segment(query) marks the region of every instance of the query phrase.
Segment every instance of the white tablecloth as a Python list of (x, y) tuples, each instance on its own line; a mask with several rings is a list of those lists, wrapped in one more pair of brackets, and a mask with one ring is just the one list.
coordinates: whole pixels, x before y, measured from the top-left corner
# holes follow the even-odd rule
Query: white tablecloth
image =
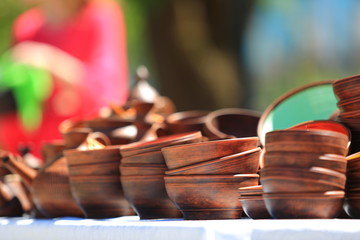
[(101, 220), (69, 218), (63, 218), (47, 220), (24, 218), (0, 218), (0, 240), (44, 240), (114, 240), (189, 240), (248, 240), (252, 239), (257, 240), (311, 240), (317, 239), (322, 240), (348, 240), (352, 239), (356, 240), (360, 240), (360, 220), (349, 219), (315, 220), (253, 220), (249, 219), (229, 220), (185, 221), (180, 219), (162, 220), (140, 220), (135, 216)]

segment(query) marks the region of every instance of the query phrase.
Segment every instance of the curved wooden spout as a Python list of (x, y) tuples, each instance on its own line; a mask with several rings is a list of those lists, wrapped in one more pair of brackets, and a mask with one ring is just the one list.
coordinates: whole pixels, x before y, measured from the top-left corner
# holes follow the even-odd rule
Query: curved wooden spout
[(0, 165), (2, 165), (14, 174), (18, 174), (22, 179), (22, 180), (26, 187), (30, 190), (33, 181), (37, 175), (37, 171), (31, 168), (24, 163), (15, 158), (15, 156), (8, 154), (9, 155), (1, 156), (0, 158), (1, 162)]

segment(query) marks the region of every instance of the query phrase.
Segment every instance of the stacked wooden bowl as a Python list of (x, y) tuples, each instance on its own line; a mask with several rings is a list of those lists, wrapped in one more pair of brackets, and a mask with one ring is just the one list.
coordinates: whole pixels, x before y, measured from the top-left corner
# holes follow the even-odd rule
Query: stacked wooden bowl
[(344, 204), (344, 209), (346, 213), (350, 216), (354, 218), (360, 218), (360, 152), (358, 152), (348, 156), (347, 159), (348, 164), (347, 167), (347, 175), (346, 192)]
[(258, 137), (250, 137), (248, 138), (239, 138), (223, 140), (216, 140), (163, 148), (162, 150), (168, 169), (165, 178), (165, 186), (170, 198), (183, 213), (184, 219), (188, 220), (211, 219), (234, 219), (241, 217), (242, 209), (237, 196), (237, 191), (239, 187), (257, 185), (259, 177), (257, 173), (259, 165), (260, 148), (257, 148), (258, 144)]
[(241, 203), (243, 210), (248, 217), (254, 219), (267, 219), (272, 218), (267, 209), (263, 198), (263, 192), (262, 185), (253, 185), (255, 186), (243, 187), (239, 188), (239, 191), (238, 191), (240, 195), (239, 199)]
[[(346, 178), (345, 172), (347, 163), (345, 156), (347, 154), (349, 142), (349, 136), (338, 131), (311, 128), (307, 129), (295, 128), (297, 129), (276, 130), (266, 134), (265, 152), (263, 156), (263, 162), (264, 166), (261, 170), (260, 175), (260, 181), (263, 187), (264, 194), (263, 195), (266, 207), (273, 218), (334, 218), (341, 212), (342, 208)], [(339, 123), (333, 122), (334, 125), (341, 127)]]
[(118, 146), (109, 146), (99, 149), (93, 149), (81, 150), (77, 149), (69, 150), (65, 150), (64, 154), (67, 160), (69, 172), (69, 176), (72, 193), (78, 204), (87, 218), (109, 218), (130, 215), (135, 215), (129, 203), (125, 198), (120, 180), (120, 173), (119, 169), (121, 158), (120, 152)]
[(122, 156), (122, 160), (120, 166), (121, 180), (125, 196), (132, 206), (135, 211), (141, 219), (176, 218), (181, 218), (182, 214), (168, 197), (165, 187), (164, 179), (164, 175), (167, 168), (161, 150), (164, 147), (182, 144), (198, 142), (202, 140), (202, 136), (200, 132), (191, 132), (189, 133), (177, 134), (158, 138), (157, 140), (142, 142), (137, 142), (121, 146), (120, 151)]
[(338, 99), (338, 108), (340, 109), (339, 120), (347, 126), (351, 131), (352, 137), (351, 142), (350, 153), (354, 153), (360, 151), (360, 74), (352, 76), (337, 80), (333, 84), (333, 89)]

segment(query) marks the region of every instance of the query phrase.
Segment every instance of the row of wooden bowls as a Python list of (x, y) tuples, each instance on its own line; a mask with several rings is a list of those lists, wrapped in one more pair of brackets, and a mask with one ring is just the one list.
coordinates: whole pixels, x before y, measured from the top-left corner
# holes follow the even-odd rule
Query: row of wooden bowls
[(237, 219), (241, 217), (242, 211), (241, 203), (237, 200), (237, 188), (244, 186), (249, 186), (258, 184), (259, 178), (258, 174), (260, 150), (257, 137), (251, 137), (247, 138), (240, 138), (221, 140), (215, 140), (163, 148), (162, 152), (164, 156), (166, 164), (169, 170), (165, 172), (165, 186), (170, 198), (181, 211), (185, 220), (228, 219)]
[(271, 216), (276, 219), (289, 218), (334, 218), (341, 214), (346, 180), (346, 160), (345, 156), (348, 152), (349, 136), (345, 127), (334, 121), (315, 121), (317, 122), (306, 123), (295, 126), (289, 129), (272, 131), (266, 134), (265, 151), (263, 158), (263, 167), (260, 173), (260, 179), (266, 208)]
[(351, 130), (352, 138), (351, 142), (350, 153), (354, 153), (360, 151), (360, 90), (360, 75), (354, 75), (334, 81), (333, 86), (334, 92), (338, 99), (337, 104), (340, 111), (339, 116), (339, 120), (347, 126)]

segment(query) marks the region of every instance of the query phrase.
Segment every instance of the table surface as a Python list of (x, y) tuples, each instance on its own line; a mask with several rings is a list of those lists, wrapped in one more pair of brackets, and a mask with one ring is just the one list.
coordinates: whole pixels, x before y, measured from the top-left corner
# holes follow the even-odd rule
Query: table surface
[(100, 220), (72, 218), (45, 219), (19, 218), (0, 218), (0, 240), (34, 239), (39, 240), (45, 239), (58, 240), (67, 240), (71, 239), (82, 240), (97, 240), (104, 239), (108, 240), (117, 239), (125, 240), (129, 239), (134, 240), (152, 240), (150, 239), (159, 240), (181, 240), (185, 239), (190, 240), (201, 240), (205, 239), (212, 240), (248, 240), (252, 239), (259, 240), (270, 240), (275, 239), (298, 240), (316, 239), (337, 240), (360, 239), (360, 220), (352, 219), (328, 219), (324, 220), (320, 219), (300, 220), (255, 220), (249, 219), (227, 220), (211, 220), (187, 221), (180, 219), (139, 220), (138, 216), (127, 216), (117, 218)]

